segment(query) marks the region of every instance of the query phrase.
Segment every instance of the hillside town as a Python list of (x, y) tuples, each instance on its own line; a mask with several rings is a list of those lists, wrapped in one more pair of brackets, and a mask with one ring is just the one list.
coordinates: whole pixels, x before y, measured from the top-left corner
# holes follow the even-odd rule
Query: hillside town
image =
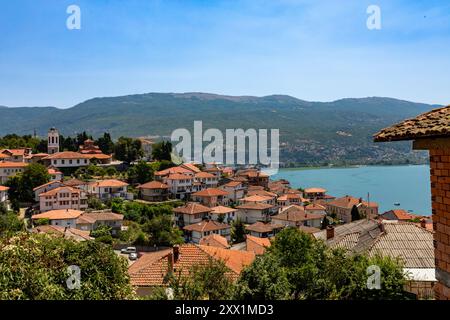
[[(349, 254), (365, 253), (369, 256), (381, 255), (401, 260), (407, 279), (405, 290), (419, 299), (431, 299), (436, 282), (433, 237), (433, 224), (430, 217), (414, 215), (402, 209), (395, 209), (379, 213), (379, 203), (354, 195), (331, 195), (322, 186), (292, 186), (288, 180), (272, 180), (268, 174), (256, 167), (231, 167), (216, 163), (183, 163), (176, 165), (157, 155), (155, 143), (148, 139), (139, 139), (141, 152), (133, 161), (120, 161), (114, 153), (105, 154), (92, 139), (87, 139), (74, 151), (61, 150), (59, 130), (52, 128), (48, 132), (46, 153), (33, 153), (31, 148), (5, 148), (0, 151), (0, 202), (5, 211), (14, 211), (25, 224), (28, 232), (36, 234), (49, 234), (78, 242), (99, 241), (113, 247), (117, 255), (127, 258), (130, 283), (139, 297), (149, 296), (157, 287), (165, 288), (167, 275), (182, 268), (189, 268), (209, 259), (222, 261), (233, 279), (238, 278), (242, 271), (267, 251), (276, 235), (287, 228), (294, 228), (332, 248), (341, 248)], [(47, 181), (41, 184), (32, 186), (32, 198), (27, 201), (19, 200), (14, 179), (36, 165), (45, 168)], [(169, 223), (154, 225), (158, 209)], [(156, 239), (154, 235), (163, 229), (165, 234)], [(131, 178), (130, 171), (139, 173), (137, 178)]]

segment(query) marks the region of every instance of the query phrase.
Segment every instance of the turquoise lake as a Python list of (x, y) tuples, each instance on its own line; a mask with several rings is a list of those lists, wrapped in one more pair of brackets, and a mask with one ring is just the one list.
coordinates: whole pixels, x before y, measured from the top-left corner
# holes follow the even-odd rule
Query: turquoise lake
[[(382, 213), (391, 209), (399, 209), (412, 210), (412, 213), (423, 215), (431, 215), (431, 199), (429, 165), (412, 165), (410, 166), (365, 166), (345, 168), (314, 168), (280, 169), (276, 175), (270, 177), (274, 180), (283, 178), (289, 180), (293, 188), (321, 187), (326, 188), (328, 194), (338, 197), (349, 195), (356, 197), (361, 197), (367, 200), (367, 193), (370, 193), (370, 201), (378, 202), (380, 207), (378, 212)], [(394, 203), (400, 203), (400, 206), (395, 206)]]

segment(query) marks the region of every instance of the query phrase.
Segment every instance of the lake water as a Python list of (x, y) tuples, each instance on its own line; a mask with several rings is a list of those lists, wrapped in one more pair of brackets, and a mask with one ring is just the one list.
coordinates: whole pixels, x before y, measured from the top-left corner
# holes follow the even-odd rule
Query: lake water
[[(413, 213), (421, 215), (431, 215), (431, 197), (429, 167), (428, 165), (416, 165), (412, 166), (366, 166), (346, 168), (312, 168), (282, 169), (275, 175), (270, 178), (274, 180), (283, 178), (289, 181), (294, 188), (321, 187), (326, 188), (328, 194), (338, 197), (349, 195), (356, 197), (361, 197), (367, 200), (367, 193), (370, 193), (370, 201), (374, 201), (378, 203), (380, 213), (393, 209), (399, 209), (412, 210)], [(394, 203), (400, 203), (400, 206), (395, 206)]]

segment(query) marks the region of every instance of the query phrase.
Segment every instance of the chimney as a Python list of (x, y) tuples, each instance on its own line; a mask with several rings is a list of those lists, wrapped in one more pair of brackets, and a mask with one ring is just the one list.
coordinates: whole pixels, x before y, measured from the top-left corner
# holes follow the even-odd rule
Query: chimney
[(179, 250), (180, 249), (179, 245), (174, 245), (173, 248), (173, 258), (174, 262), (177, 262), (179, 258), (180, 253)]
[(171, 252), (167, 255), (168, 263), (168, 273), (173, 273), (174, 268), (174, 264), (173, 253)]
[(358, 199), (359, 203), (362, 203), (362, 198), (361, 197)]
[(327, 225), (326, 232), (326, 239), (328, 240), (334, 238), (334, 226), (329, 225), (328, 227)]
[(422, 218), (420, 221), (420, 226), (425, 229), (426, 229), (426, 226), (427, 222), (425, 218)]

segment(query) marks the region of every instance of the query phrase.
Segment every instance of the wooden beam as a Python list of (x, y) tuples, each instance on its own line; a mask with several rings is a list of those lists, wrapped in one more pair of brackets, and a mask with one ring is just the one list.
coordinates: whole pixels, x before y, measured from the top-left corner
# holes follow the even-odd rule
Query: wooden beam
[(450, 137), (446, 137), (442, 138), (429, 138), (417, 139), (413, 141), (413, 150), (419, 150), (440, 149), (449, 149), (450, 147)]

